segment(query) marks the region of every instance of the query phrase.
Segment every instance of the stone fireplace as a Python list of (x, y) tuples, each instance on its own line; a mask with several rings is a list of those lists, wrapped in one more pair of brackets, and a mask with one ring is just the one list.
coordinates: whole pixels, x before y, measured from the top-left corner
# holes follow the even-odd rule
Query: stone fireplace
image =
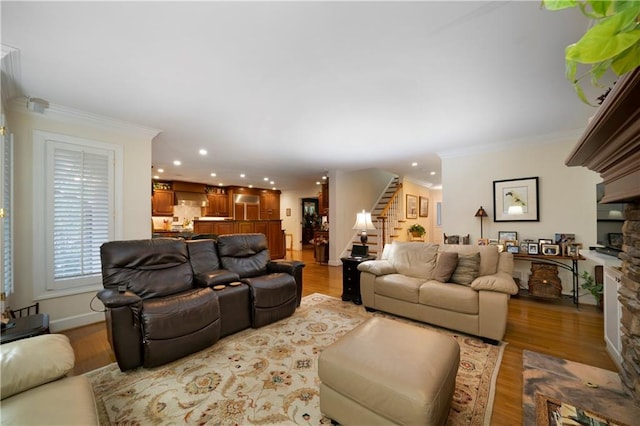
[(640, 101), (640, 67), (620, 78), (587, 127), (581, 139), (566, 161), (567, 166), (584, 166), (599, 173), (604, 180), (605, 192), (602, 202), (628, 203), (625, 213), (625, 222), (623, 226), (623, 253), (619, 256), (622, 260), (622, 280), (618, 295), (622, 313), (621, 323), (622, 359), (620, 375), (621, 380), (637, 402), (640, 402)]
[(640, 293), (640, 201), (628, 205), (625, 212), (626, 221), (623, 226), (624, 250), (620, 257), (623, 261), (622, 268), (623, 276), (618, 298), (622, 308), (621, 333), (622, 345), (622, 365), (621, 378), (626, 387), (633, 393), (637, 401), (640, 401)]

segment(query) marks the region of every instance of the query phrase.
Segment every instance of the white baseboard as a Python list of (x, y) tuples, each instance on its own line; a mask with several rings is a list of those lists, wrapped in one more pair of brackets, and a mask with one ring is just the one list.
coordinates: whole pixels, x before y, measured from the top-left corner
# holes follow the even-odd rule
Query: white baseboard
[(58, 319), (50, 322), (50, 331), (54, 333), (95, 323), (100, 322), (105, 320), (105, 314), (102, 312), (91, 312), (85, 314), (64, 318)]

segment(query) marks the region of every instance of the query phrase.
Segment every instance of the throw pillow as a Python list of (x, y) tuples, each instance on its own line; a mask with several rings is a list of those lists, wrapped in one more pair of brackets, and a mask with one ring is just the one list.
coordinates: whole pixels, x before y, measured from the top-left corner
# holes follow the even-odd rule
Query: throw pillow
[(458, 252), (441, 252), (438, 256), (436, 267), (434, 271), (433, 278), (438, 281), (444, 283), (448, 282), (456, 269), (458, 264)]
[(458, 264), (451, 278), (451, 282), (468, 286), (479, 276), (480, 258), (480, 253), (475, 253), (471, 254), (460, 254), (458, 257)]

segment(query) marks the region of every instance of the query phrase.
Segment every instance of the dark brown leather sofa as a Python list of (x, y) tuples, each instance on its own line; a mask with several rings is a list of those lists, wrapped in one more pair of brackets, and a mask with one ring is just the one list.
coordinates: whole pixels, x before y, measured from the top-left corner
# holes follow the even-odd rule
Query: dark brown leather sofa
[[(101, 248), (103, 287), (97, 296), (105, 306), (108, 336), (118, 364), (122, 371), (140, 367), (153, 367), (169, 362), (205, 348), (217, 342), (220, 338), (249, 327), (260, 327), (291, 315), (300, 302), (302, 289), (302, 261), (270, 261), (266, 238), (263, 234), (237, 234), (220, 236), (216, 240), (200, 240), (188, 241), (170, 238), (106, 242)], [(227, 285), (221, 290), (213, 290), (218, 285)]]

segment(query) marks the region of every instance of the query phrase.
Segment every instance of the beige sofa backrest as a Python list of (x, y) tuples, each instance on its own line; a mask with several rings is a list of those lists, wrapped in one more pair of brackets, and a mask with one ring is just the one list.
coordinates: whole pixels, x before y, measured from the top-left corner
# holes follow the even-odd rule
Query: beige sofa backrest
[(433, 243), (411, 242), (394, 242), (385, 246), (382, 257), (390, 262), (398, 273), (416, 278), (431, 279), (436, 262), (439, 245)]

